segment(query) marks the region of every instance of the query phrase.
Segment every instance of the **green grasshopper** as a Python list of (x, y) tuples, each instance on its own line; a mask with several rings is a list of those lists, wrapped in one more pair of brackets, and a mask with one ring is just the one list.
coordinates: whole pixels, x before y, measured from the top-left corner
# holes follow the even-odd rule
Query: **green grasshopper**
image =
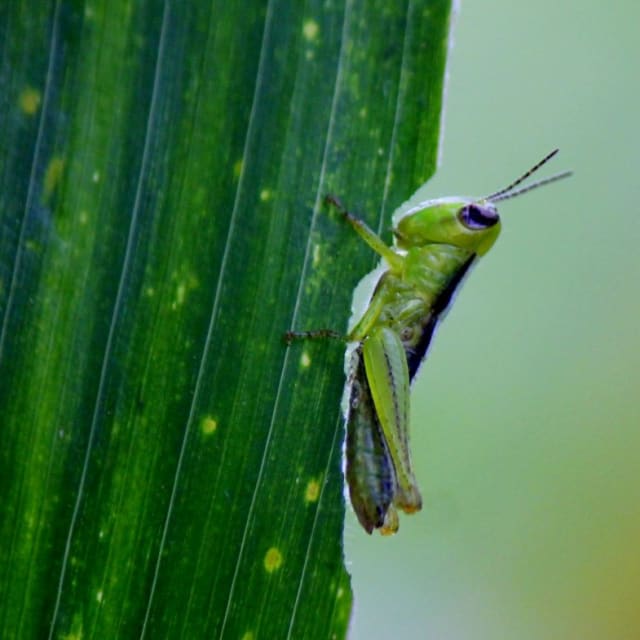
[(399, 525), (397, 509), (411, 514), (421, 509), (422, 500), (413, 471), (409, 448), (409, 386), (425, 357), (435, 329), (463, 279), (477, 259), (487, 253), (499, 236), (501, 225), (495, 204), (571, 175), (566, 171), (515, 189), (556, 154), (556, 149), (504, 189), (482, 198), (459, 197), (417, 202), (415, 196), (394, 213), (394, 244), (391, 248), (361, 220), (349, 212), (335, 196), (327, 196), (326, 201), (337, 209), (360, 237), (382, 258), (377, 282), (365, 311), (347, 335), (326, 329), (317, 331), (289, 332), (285, 336), (288, 343), (299, 338), (339, 338), (349, 343), (346, 390), (346, 478), (353, 508), (363, 528), (369, 533), (378, 528), (382, 534), (396, 533)]

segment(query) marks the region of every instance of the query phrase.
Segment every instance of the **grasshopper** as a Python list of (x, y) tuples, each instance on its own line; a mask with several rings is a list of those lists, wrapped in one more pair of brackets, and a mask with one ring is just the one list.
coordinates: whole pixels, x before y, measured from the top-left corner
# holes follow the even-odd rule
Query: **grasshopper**
[(328, 195), (325, 202), (335, 207), (367, 245), (381, 257), (380, 275), (364, 313), (346, 335), (328, 329), (301, 332), (289, 331), (285, 336), (288, 343), (296, 339), (337, 338), (349, 343), (346, 390), (346, 477), (351, 503), (361, 525), (369, 533), (378, 528), (383, 535), (395, 533), (399, 526), (398, 509), (411, 514), (422, 509), (422, 499), (413, 470), (409, 447), (410, 385), (425, 357), (434, 332), (466, 274), (478, 259), (489, 251), (500, 233), (501, 223), (495, 204), (569, 176), (571, 172), (566, 171), (524, 186), (519, 186), (557, 153), (556, 149), (505, 188), (481, 198), (458, 197), (416, 202), (415, 195), (394, 213), (393, 246), (389, 246), (360, 219), (348, 211), (336, 196)]

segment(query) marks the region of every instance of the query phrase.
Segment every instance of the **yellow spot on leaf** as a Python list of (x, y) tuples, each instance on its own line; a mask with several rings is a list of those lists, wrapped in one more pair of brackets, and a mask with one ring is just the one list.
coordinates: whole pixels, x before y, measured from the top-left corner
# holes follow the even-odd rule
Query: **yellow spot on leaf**
[(271, 547), (265, 555), (264, 560), (264, 564), (265, 568), (268, 573), (272, 573), (280, 568), (283, 562), (283, 558), (281, 552), (275, 547)]
[(205, 416), (202, 420), (201, 425), (201, 429), (204, 435), (210, 435), (214, 433), (217, 429), (218, 425), (216, 420), (211, 416)]
[(243, 635), (241, 639), (242, 640), (254, 640), (255, 637), (253, 632), (251, 631), (246, 631)]
[(271, 197), (271, 191), (268, 189), (263, 189), (260, 193), (260, 200), (264, 202), (269, 200)]
[(44, 186), (43, 193), (44, 201), (47, 202), (61, 181), (64, 170), (65, 162), (64, 158), (58, 156), (51, 159), (46, 169), (44, 179)]
[(308, 503), (316, 502), (320, 494), (320, 483), (315, 479), (313, 479), (308, 482), (305, 492), (305, 501)]
[(311, 359), (309, 355), (306, 351), (303, 351), (300, 359), (300, 363), (303, 368), (308, 368), (311, 364)]
[(104, 594), (102, 590), (99, 590), (96, 595), (96, 601), (100, 603), (102, 603)]
[(304, 22), (303, 27), (303, 34), (305, 38), (309, 41), (315, 40), (317, 38), (319, 31), (319, 26), (317, 22), (313, 19), (309, 19)]
[(71, 623), (70, 628), (68, 632), (59, 637), (63, 640), (82, 640), (84, 637), (82, 622), (82, 616), (76, 612), (73, 616)]
[(184, 283), (180, 283), (177, 288), (176, 297), (176, 303), (179, 305), (183, 304), (185, 300), (186, 294), (186, 287)]
[(320, 261), (320, 255), (321, 251), (320, 246), (319, 244), (315, 244), (313, 250), (312, 262), (314, 267), (317, 267)]
[(39, 91), (31, 87), (26, 87), (19, 96), (19, 105), (24, 114), (31, 116), (35, 115), (39, 109), (41, 102), (41, 95)]
[(171, 309), (175, 310), (184, 305), (187, 299), (187, 296), (190, 292), (198, 287), (198, 281), (196, 277), (189, 273), (185, 273), (175, 276), (180, 279), (176, 284), (175, 297), (171, 305)]
[(237, 180), (240, 176), (242, 171), (243, 165), (243, 159), (238, 159), (233, 166), (233, 175)]

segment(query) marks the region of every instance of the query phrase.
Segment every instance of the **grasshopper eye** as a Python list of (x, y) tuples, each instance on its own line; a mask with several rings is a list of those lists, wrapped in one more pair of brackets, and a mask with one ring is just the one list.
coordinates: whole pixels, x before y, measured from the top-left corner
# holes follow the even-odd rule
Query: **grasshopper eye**
[(469, 204), (460, 209), (458, 216), (463, 225), (472, 230), (477, 230), (489, 228), (497, 223), (499, 219), (496, 209), (492, 206), (482, 206), (475, 204)]

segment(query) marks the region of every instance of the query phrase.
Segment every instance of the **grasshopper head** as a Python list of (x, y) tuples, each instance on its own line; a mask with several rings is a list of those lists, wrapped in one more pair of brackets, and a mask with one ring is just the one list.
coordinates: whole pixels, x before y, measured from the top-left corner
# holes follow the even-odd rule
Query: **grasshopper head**
[(398, 247), (404, 249), (433, 243), (448, 244), (464, 249), (481, 256), (489, 250), (499, 235), (501, 227), (500, 219), (495, 204), (485, 199), (475, 200), (470, 197), (429, 201), (412, 208), (401, 217), (394, 231)]
[(397, 212), (397, 223), (394, 229), (397, 247), (406, 250), (432, 243), (447, 244), (468, 250), (477, 255), (483, 255), (490, 249), (500, 233), (501, 225), (495, 203), (518, 196), (531, 190), (569, 176), (572, 172), (566, 171), (516, 189), (524, 181), (553, 157), (558, 152), (557, 148), (506, 187), (488, 196), (479, 199), (467, 198), (450, 198), (414, 203), (406, 203)]

